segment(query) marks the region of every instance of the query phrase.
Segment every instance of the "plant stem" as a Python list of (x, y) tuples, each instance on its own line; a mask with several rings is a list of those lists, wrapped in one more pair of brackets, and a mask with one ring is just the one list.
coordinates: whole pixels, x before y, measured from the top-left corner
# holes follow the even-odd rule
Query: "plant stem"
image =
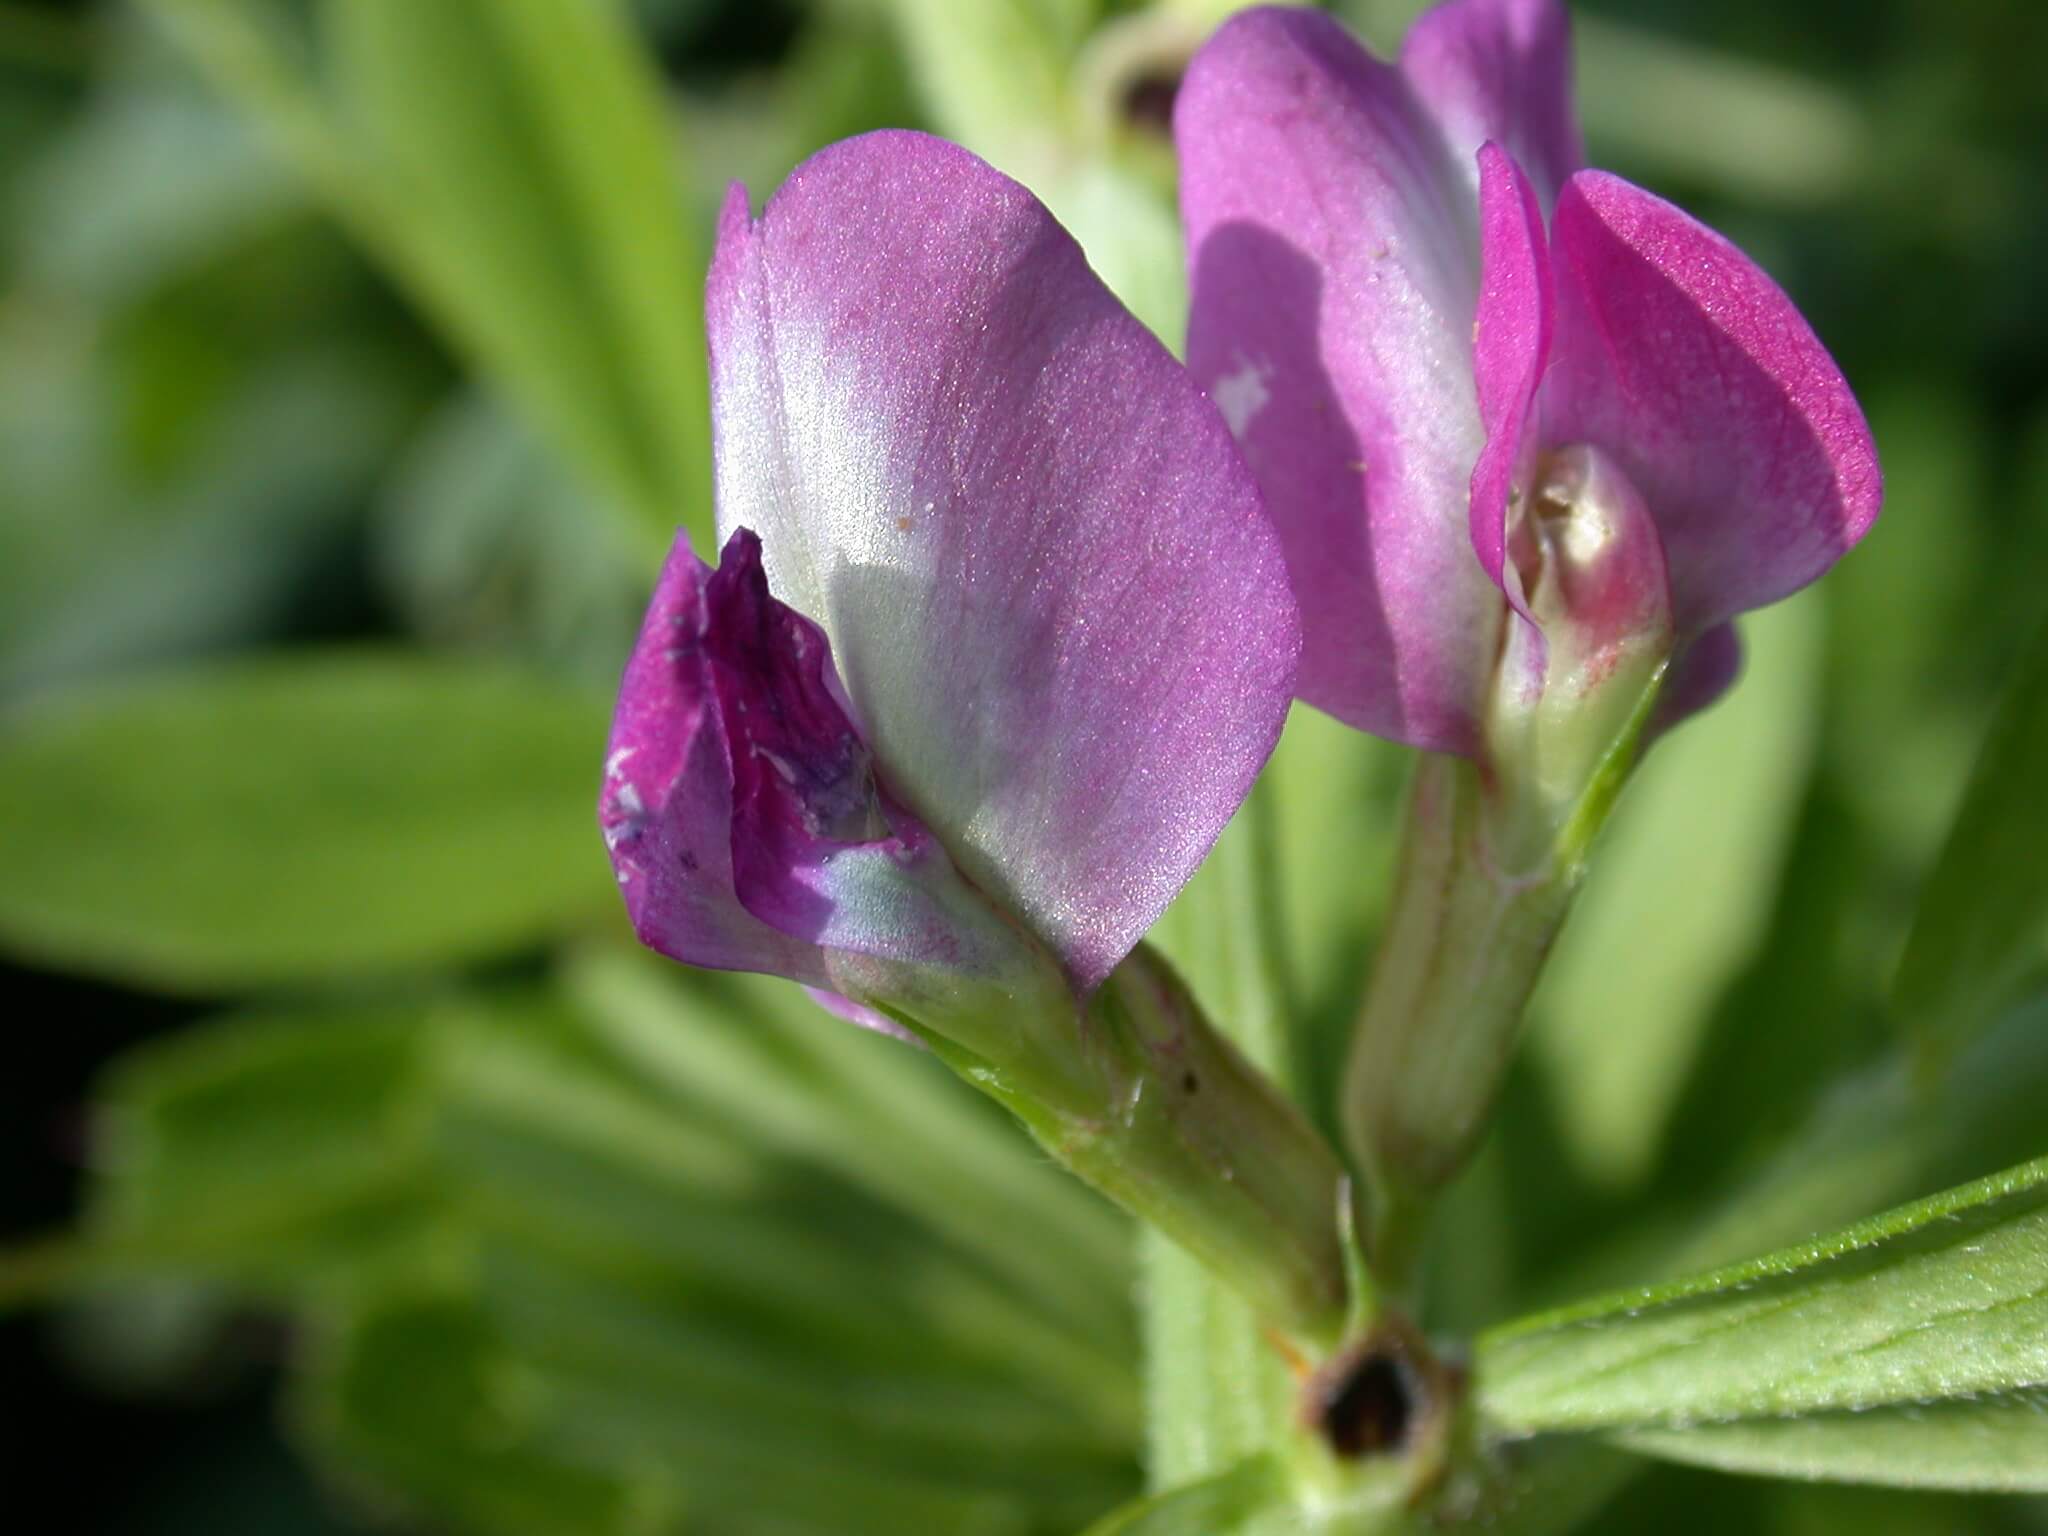
[(1239, 1292), (1269, 1324), (1315, 1348), (1335, 1345), (1344, 1322), (1348, 1295), (1336, 1216), (1345, 1179), (1339, 1159), (1292, 1102), (1225, 1037), (1210, 1026), (1179, 977), (1155, 953), (1141, 945), (1098, 992), (1089, 1014), (1101, 1043), (1123, 1067), (1123, 1096), (1107, 1118), (1033, 1129), (1070, 1168), (1158, 1227)]
[(1581, 861), (1546, 860), (1529, 872), (1503, 872), (1494, 860), (1480, 769), (1462, 758), (1424, 754), (1418, 762), (1388, 921), (1348, 1063), (1344, 1107), (1347, 1138), (1371, 1180), (1370, 1253), (1376, 1279), (1393, 1292), (1413, 1289), (1433, 1197), (1469, 1158), (1494, 1104), (1523, 1012), (1577, 886)]
[[(1252, 1309), (1189, 1254), (1154, 1229), (1141, 1234), (1148, 1440), (1147, 1471), (1153, 1489), (1162, 1491), (1228, 1471), (1286, 1436), (1294, 1421), (1295, 1383)], [(1275, 788), (1263, 777), (1196, 877), (1153, 933), (1226, 1034), (1285, 1091), (1295, 1079), (1281, 921), (1273, 888)]]

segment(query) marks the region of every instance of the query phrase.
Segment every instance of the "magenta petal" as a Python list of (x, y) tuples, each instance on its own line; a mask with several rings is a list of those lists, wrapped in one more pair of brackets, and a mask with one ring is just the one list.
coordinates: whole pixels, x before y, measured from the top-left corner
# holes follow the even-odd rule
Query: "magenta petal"
[(608, 748), (599, 820), (635, 930), (649, 947), (689, 963), (716, 968), (760, 971), (820, 984), (826, 979), (817, 947), (758, 920), (738, 899), (732, 853), (733, 775), (711, 661), (703, 645), (709, 619), (704, 590), (713, 575), (680, 535), (662, 572), (624, 676)]
[(1481, 143), (1497, 141), (1529, 174), (1543, 207), (1552, 206), (1563, 183), (1583, 162), (1583, 148), (1572, 107), (1569, 18), (1560, 0), (1448, 0), (1420, 16), (1406, 38), (1401, 59), (1404, 74), (1438, 122), (1460, 167), (1469, 167)]
[(840, 956), (860, 958), (867, 976), (894, 964), (962, 978), (991, 977), (1013, 962), (994, 916), (965, 888), (928, 832), (882, 796), (865, 744), (833, 694), (829, 649), (819, 628), (769, 596), (755, 535), (742, 529), (729, 541), (720, 567), (712, 572), (678, 539), (628, 667), (614, 727), (600, 818), (635, 928), (649, 946), (691, 964), (766, 972), (825, 987)]
[(1743, 648), (1734, 623), (1725, 621), (1704, 632), (1673, 657), (1645, 736), (1645, 744), (1677, 724), (1714, 703), (1733, 686), (1742, 669)]
[(1547, 441), (1596, 443), (1618, 461), (1645, 498), (1664, 540), (1678, 631), (1693, 635), (1734, 614), (1780, 599), (1821, 575), (1870, 528), (1881, 502), (1881, 478), (1869, 429), (1837, 366), (1783, 291), (1733, 245), (1672, 205), (1612, 175), (1587, 171), (1573, 176), (1560, 198), (1552, 232), (1558, 307), (1554, 360), (1542, 393)]
[(1092, 987), (1127, 952), (1199, 863), (1272, 749), (1290, 693), (1298, 630), (1278, 548), (1223, 421), (1169, 354), (1107, 293), (1069, 237), (1025, 190), (961, 149), (921, 135), (890, 131), (832, 146), (800, 167), (754, 222), (740, 192), (728, 203), (708, 292), (720, 528), (758, 528), (776, 595), (823, 625), (854, 713), (888, 791), (930, 828), (961, 871), (1053, 948), (1078, 983)]
[(733, 774), (732, 852), (736, 891), (746, 910), (777, 929), (828, 950), (962, 974), (985, 974), (999, 965), (946, 857), (926, 830), (900, 808), (886, 805), (869, 750), (835, 694), (829, 643), (816, 624), (769, 596), (760, 541), (749, 529), (731, 535), (718, 569), (703, 586), (707, 623), (703, 644), (717, 690)]
[(806, 995), (821, 1008), (837, 1017), (860, 1027), (922, 1049), (926, 1048), (924, 1041), (916, 1034), (877, 1010), (822, 988), (806, 987)]
[(1482, 248), (1482, 278), (1474, 334), (1475, 381), (1488, 440), (1471, 476), (1470, 539), (1484, 569), (1524, 617), (1530, 617), (1516, 574), (1506, 558), (1508, 515), (1515, 494), (1529, 485), (1537, 443), (1530, 417), (1550, 348), (1553, 304), (1549, 255), (1535, 190), (1519, 166), (1496, 144), (1489, 142), (1479, 151)]
[(1235, 17), (1195, 56), (1178, 97), (1176, 124), (1193, 283), (1188, 364), (1230, 418), (1278, 526), (1304, 619), (1300, 696), (1354, 726), (1428, 748), (1469, 753), (1477, 743), (1472, 702), (1491, 665), (1500, 600), (1470, 555), (1466, 508), (1471, 470), (1484, 443), (1471, 366), (1471, 329), (1479, 277), (1468, 167), (1456, 165), (1399, 71), (1373, 58), (1331, 19), (1307, 10), (1261, 9)]

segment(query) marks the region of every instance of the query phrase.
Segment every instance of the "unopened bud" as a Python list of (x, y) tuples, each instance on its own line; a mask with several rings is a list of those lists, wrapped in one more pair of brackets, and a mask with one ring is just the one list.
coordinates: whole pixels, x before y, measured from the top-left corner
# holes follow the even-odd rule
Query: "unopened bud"
[(1603, 807), (1630, 760), (1674, 645), (1673, 620), (1661, 538), (1641, 498), (1615, 463), (1593, 447), (1572, 446), (1544, 456), (1531, 494), (1519, 500), (1508, 543), (1529, 618), (1510, 616), (1484, 720), (1484, 763), (1496, 812), (1496, 853), (1511, 873), (1530, 873), (1563, 837), (1572, 843), (1590, 796)]

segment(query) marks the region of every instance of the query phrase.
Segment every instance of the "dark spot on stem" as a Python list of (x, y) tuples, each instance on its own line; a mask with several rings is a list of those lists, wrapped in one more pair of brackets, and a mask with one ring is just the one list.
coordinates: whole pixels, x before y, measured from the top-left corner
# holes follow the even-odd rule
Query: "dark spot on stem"
[(1423, 1382), (1400, 1350), (1390, 1342), (1359, 1351), (1313, 1384), (1320, 1399), (1311, 1405), (1314, 1425), (1338, 1457), (1353, 1460), (1403, 1451), (1425, 1407)]
[(1198, 1090), (1199, 1084), (1196, 1074), (1189, 1070), (1183, 1076), (1182, 1085), (1185, 1092), (1192, 1095)]

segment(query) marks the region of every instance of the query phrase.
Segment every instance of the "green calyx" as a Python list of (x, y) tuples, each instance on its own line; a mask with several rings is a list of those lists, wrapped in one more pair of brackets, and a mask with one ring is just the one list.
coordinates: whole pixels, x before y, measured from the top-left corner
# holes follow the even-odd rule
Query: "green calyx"
[(1673, 651), (1674, 631), (1661, 540), (1640, 498), (1619, 470), (1597, 450), (1573, 446), (1539, 463), (1535, 494), (1519, 502), (1509, 538), (1509, 588), (1526, 613), (1505, 612), (1501, 653), (1483, 703), (1477, 758), (1425, 756), (1417, 767), (1392, 905), (1346, 1072), (1345, 1128), (1372, 1188), (1368, 1251), (1380, 1279), (1398, 1291), (1413, 1284), (1433, 1195), (1464, 1165), (1488, 1121), (1526, 1006), (1586, 868), (1590, 847), (1639, 755)]
[(1124, 1208), (1160, 1229), (1248, 1301), (1274, 1331), (1320, 1357), (1344, 1336), (1351, 1283), (1340, 1235), (1340, 1207), (1350, 1187), (1338, 1156), (1289, 1099), (1207, 1020), (1181, 980), (1157, 954), (1142, 945), (1085, 1001), (1066, 990), (1022, 999), (1039, 1011), (1028, 1017), (1015, 1010), (1016, 992), (994, 1000), (1002, 1009), (977, 1022), (950, 1016), (944, 1028), (885, 1004), (961, 1076), (1008, 1107), (1057, 1160)]

